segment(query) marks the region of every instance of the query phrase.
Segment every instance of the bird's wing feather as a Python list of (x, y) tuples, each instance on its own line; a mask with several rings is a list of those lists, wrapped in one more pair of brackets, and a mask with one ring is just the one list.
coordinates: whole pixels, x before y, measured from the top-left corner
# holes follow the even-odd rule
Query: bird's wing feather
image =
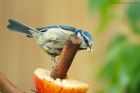
[(76, 30), (77, 28), (69, 26), (61, 25), (59, 27), (64, 30), (73, 31), (71, 32), (76, 32)]
[(42, 32), (46, 32), (48, 29), (53, 28), (60, 28), (57, 26), (42, 26), (44, 27), (35, 28), (38, 30)]
[(57, 25), (55, 26), (45, 26), (37, 28), (36, 29), (42, 32), (46, 32), (47, 30), (51, 28), (62, 29), (68, 31), (70, 31), (76, 33), (77, 28), (69, 26), (61, 25)]

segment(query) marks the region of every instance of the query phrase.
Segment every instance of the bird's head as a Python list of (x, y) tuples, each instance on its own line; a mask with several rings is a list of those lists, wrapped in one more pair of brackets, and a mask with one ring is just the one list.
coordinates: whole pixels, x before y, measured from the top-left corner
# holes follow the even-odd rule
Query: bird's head
[(77, 30), (77, 35), (82, 41), (84, 45), (83, 47), (87, 49), (88, 52), (91, 52), (91, 48), (94, 43), (93, 37), (92, 36), (89, 32), (80, 30), (78, 32)]

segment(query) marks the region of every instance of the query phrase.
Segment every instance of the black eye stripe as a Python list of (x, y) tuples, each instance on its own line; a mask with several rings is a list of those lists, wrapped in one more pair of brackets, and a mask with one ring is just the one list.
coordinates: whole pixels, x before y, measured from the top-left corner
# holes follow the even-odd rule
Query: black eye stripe
[(81, 33), (83, 32), (80, 32), (80, 34), (83, 38), (87, 46), (88, 48), (89, 46), (88, 39)]
[(88, 42), (87, 38), (81, 33), (83, 32), (80, 32), (80, 35), (83, 37), (84, 41)]
[(85, 42), (87, 46), (88, 48), (89, 46), (88, 40), (84, 37), (83, 37)]

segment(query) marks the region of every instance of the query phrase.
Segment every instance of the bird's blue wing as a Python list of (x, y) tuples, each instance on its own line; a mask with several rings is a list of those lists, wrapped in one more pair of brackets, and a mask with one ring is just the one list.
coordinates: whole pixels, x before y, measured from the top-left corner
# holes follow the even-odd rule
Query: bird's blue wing
[(59, 28), (59, 26), (42, 26), (44, 27), (35, 28), (38, 30), (42, 32), (46, 32), (48, 29), (53, 28)]
[(76, 32), (76, 30), (77, 28), (69, 26), (61, 25), (59, 25), (60, 28), (66, 30), (74, 32)]
[(60, 28), (64, 30), (72, 31), (72, 32), (76, 33), (77, 28), (69, 26), (61, 25), (58, 25), (54, 26), (47, 26), (36, 28), (38, 30), (42, 32), (46, 32), (48, 29), (53, 28), (57, 28), (55, 29), (59, 28), (58, 29)]

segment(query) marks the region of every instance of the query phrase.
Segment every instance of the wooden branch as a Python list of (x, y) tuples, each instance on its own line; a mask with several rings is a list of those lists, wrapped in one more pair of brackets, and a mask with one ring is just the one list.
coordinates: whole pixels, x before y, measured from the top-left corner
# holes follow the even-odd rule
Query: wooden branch
[(55, 79), (57, 78), (64, 79), (67, 75), (67, 73), (69, 69), (76, 54), (78, 49), (79, 49), (80, 45), (81, 45), (81, 41), (78, 37), (74, 35), (70, 35), (70, 36), (65, 45), (58, 59), (56, 66), (52, 69), (51, 73), (51, 77)]
[(26, 93), (22, 91), (8, 80), (0, 71), (0, 92), (3, 93)]

